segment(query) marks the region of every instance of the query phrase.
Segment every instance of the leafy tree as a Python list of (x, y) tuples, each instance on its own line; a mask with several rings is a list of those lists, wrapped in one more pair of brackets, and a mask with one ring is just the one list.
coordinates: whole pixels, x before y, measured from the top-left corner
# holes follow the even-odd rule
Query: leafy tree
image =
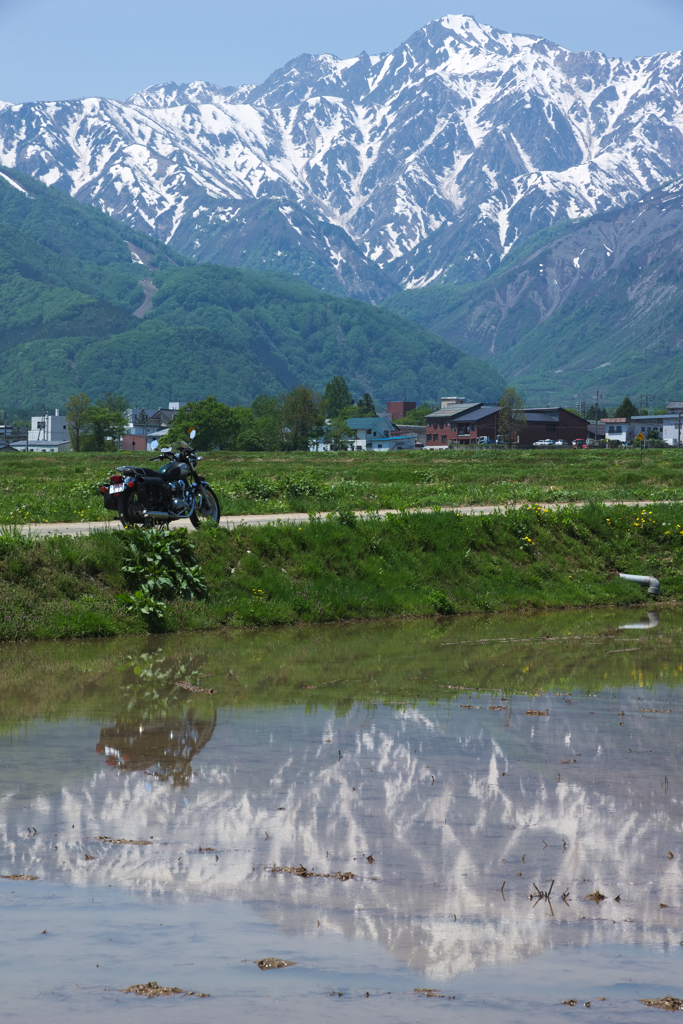
[(634, 402), (630, 398), (629, 396), (626, 396), (618, 407), (614, 410), (614, 416), (619, 418), (624, 417), (630, 418), (630, 417), (638, 415), (638, 409)]
[(88, 396), (82, 392), (70, 397), (67, 403), (66, 410), (66, 421), (69, 432), (72, 449), (77, 452), (81, 450), (81, 442), (82, 436), (87, 427), (87, 416), (90, 405), (90, 400)]
[[(349, 428), (346, 421), (348, 419), (342, 414), (332, 419), (327, 428), (325, 437), (330, 444), (331, 451), (345, 451), (352, 447), (355, 439), (355, 432)], [(363, 413), (363, 415), (369, 415), (369, 413)]]
[(121, 395), (109, 392), (94, 404), (89, 404), (84, 416), (84, 427), (81, 435), (80, 444), (81, 450), (88, 451), (94, 451), (115, 450), (119, 439), (125, 428), (127, 420), (127, 400)]
[(245, 426), (243, 433), (238, 440), (238, 447), (242, 450), (264, 450), (273, 451), (280, 450), (283, 446), (283, 398), (265, 394), (259, 396), (252, 402), (251, 409), (253, 422)]
[[(336, 375), (326, 385), (323, 397), (325, 404), (325, 409), (328, 416), (333, 417), (337, 416), (348, 407), (353, 405), (353, 398), (350, 392), (344, 377), (340, 375)], [(367, 394), (364, 397), (370, 398)]]
[(509, 446), (516, 442), (520, 428), (526, 424), (526, 419), (523, 400), (513, 387), (507, 387), (503, 392), (499, 404), (498, 429)]
[(181, 440), (188, 441), (190, 431), (195, 428), (197, 435), (193, 444), (199, 449), (234, 449), (241, 430), (251, 418), (250, 412), (240, 407), (232, 408), (218, 401), (213, 397), (208, 397), (202, 400), (184, 405), (175, 416), (170, 426), (167, 438), (168, 443), (175, 445)]
[(308, 387), (300, 386), (293, 389), (283, 397), (282, 408), (282, 421), (287, 432), (287, 447), (292, 450), (308, 450), (311, 440), (323, 432), (325, 417), (325, 408), (322, 396)]
[(426, 421), (426, 416), (437, 409), (436, 404), (425, 402), (410, 411), (404, 416), (394, 421), (398, 424), (417, 425), (424, 425)]
[(360, 417), (368, 417), (377, 415), (373, 399), (369, 393), (365, 392), (362, 398), (357, 402), (357, 415)]

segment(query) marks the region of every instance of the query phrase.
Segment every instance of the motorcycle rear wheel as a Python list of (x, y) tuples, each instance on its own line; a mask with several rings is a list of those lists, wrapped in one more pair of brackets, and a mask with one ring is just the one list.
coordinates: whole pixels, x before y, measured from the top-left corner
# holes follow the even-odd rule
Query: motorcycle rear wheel
[(131, 489), (127, 489), (119, 496), (118, 509), (119, 518), (124, 527), (139, 525), (145, 525), (145, 517), (141, 514), (144, 508), (142, 503), (136, 490)]
[(201, 505), (190, 517), (190, 521), (195, 528), (198, 529), (202, 521), (212, 521), (217, 525), (220, 520), (220, 508), (218, 500), (212, 488), (205, 484), (202, 489), (203, 491), (203, 500)]

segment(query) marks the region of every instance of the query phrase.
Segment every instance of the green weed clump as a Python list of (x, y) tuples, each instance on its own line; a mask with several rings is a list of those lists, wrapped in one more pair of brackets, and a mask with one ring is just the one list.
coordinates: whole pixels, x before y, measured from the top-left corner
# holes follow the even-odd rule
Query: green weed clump
[(166, 600), (173, 598), (184, 600), (207, 596), (208, 590), (203, 573), (196, 560), (193, 546), (186, 530), (171, 530), (167, 528), (151, 530), (137, 527), (127, 530), (123, 540), (125, 548), (120, 569), (136, 589), (133, 595), (121, 595), (117, 598), (129, 611), (141, 614), (147, 620), (151, 632), (163, 632), (165, 626)]

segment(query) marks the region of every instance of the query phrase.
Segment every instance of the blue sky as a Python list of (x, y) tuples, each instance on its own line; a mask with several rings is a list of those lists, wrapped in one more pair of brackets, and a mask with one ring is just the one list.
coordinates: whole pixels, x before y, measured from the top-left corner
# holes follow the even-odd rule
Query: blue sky
[(332, 52), (341, 57), (391, 50), (422, 25), (445, 14), (466, 14), (501, 28), (543, 36), (572, 49), (598, 49), (612, 56), (632, 57), (667, 50), (683, 50), (683, 0), (458, 0), (383, 0), (338, 0), (332, 5), (316, 0), (240, 0), (195, 0), (191, 3), (169, 0), (0, 0), (0, 25), (3, 58), (0, 70), (0, 99), (14, 102), (99, 95), (122, 98), (148, 85), (173, 80), (179, 82), (201, 78), (222, 85), (262, 81), (273, 70), (302, 52)]

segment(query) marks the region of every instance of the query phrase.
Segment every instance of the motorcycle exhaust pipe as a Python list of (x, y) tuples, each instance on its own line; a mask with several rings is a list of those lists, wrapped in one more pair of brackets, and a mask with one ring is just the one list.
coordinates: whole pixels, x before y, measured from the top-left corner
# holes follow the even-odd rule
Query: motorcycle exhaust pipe
[(180, 515), (175, 513), (162, 512), (144, 509), (140, 514), (149, 518), (162, 519), (177, 519), (190, 518), (194, 511), (194, 500), (192, 506), (192, 507), (188, 513)]

